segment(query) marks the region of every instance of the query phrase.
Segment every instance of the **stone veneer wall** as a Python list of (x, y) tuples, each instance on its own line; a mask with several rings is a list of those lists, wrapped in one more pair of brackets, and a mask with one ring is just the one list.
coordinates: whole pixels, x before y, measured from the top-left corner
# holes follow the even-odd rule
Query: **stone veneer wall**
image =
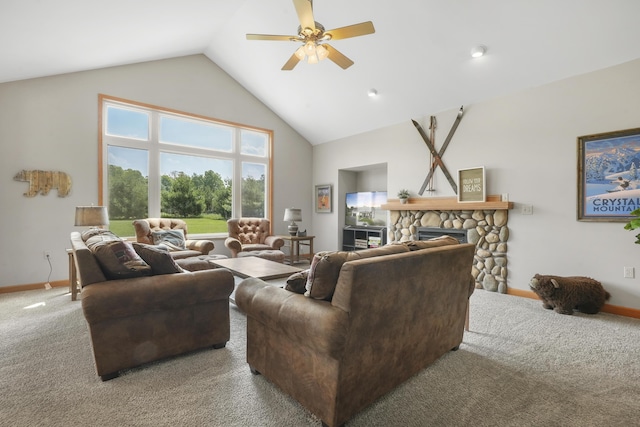
[(437, 227), (445, 229), (462, 229), (467, 230), (467, 241), (476, 245), (476, 251), (472, 268), (472, 274), (476, 282), (476, 288), (502, 293), (507, 293), (507, 241), (509, 237), (508, 220), (508, 210), (480, 210), (442, 211), (438, 210), (420, 211), (403, 210), (390, 212), (391, 217), (388, 238), (389, 242), (400, 241), (418, 240), (418, 227)]

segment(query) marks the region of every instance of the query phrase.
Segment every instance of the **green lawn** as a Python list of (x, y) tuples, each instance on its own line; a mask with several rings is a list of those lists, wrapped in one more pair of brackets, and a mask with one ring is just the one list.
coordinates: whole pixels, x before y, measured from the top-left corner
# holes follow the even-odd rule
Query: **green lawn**
[[(216, 215), (204, 215), (206, 216), (195, 218), (183, 218), (187, 224), (189, 235), (200, 234), (227, 233), (227, 224), (225, 220)], [(121, 237), (128, 237), (135, 236), (132, 220), (110, 220), (109, 230)]]

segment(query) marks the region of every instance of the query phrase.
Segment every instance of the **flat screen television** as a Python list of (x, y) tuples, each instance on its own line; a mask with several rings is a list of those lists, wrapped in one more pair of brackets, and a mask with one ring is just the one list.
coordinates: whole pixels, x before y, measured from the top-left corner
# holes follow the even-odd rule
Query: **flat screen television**
[(360, 226), (386, 226), (387, 218), (387, 211), (381, 209), (381, 205), (387, 202), (387, 191), (372, 191), (370, 192), (356, 192), (346, 193), (346, 210), (345, 225)]

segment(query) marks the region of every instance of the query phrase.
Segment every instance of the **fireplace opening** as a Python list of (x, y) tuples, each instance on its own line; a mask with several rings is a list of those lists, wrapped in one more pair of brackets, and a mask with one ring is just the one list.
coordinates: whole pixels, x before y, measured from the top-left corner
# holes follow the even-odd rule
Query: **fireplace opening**
[(445, 229), (437, 227), (418, 227), (418, 240), (426, 240), (438, 237), (445, 235), (453, 237), (457, 239), (461, 243), (467, 243), (467, 230), (449, 229)]

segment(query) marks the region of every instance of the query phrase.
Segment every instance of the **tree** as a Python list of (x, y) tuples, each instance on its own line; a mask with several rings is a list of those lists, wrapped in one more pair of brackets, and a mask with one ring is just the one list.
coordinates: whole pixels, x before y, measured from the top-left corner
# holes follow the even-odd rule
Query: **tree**
[(182, 172), (174, 173), (172, 177), (171, 190), (161, 191), (162, 207), (162, 211), (167, 214), (174, 216), (182, 217), (197, 216), (201, 215), (205, 207), (204, 198), (196, 189), (192, 179), (187, 175)]
[[(211, 170), (207, 170), (203, 175), (199, 175), (193, 174), (192, 179), (195, 187), (201, 196), (202, 194), (205, 204), (205, 212), (210, 213), (215, 213), (215, 209), (214, 198), (216, 194), (222, 190), (225, 190), (225, 184), (220, 174)], [(230, 197), (229, 199), (229, 205), (230, 203)]]
[(141, 171), (130, 169), (125, 170), (121, 167), (109, 164), (108, 170), (109, 202), (109, 214), (112, 219), (124, 219), (143, 218), (147, 216), (148, 208), (148, 181), (146, 177), (143, 177)]
[(225, 179), (222, 187), (217, 190), (214, 194), (212, 198), (212, 207), (214, 213), (221, 215), (224, 219), (228, 219), (231, 217), (232, 209), (232, 196), (231, 192), (232, 184), (232, 179)]
[(260, 179), (256, 179), (250, 176), (242, 179), (242, 216), (247, 217), (257, 217), (262, 218), (265, 214), (264, 206), (265, 204), (265, 176), (261, 175)]

